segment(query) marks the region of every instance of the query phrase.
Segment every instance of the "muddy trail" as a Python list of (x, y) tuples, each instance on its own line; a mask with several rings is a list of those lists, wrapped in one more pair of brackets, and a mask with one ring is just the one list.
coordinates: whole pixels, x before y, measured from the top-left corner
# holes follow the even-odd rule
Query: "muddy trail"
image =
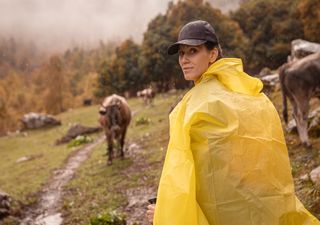
[[(101, 144), (104, 140), (104, 135), (92, 143), (72, 153), (68, 158), (63, 167), (54, 171), (53, 176), (39, 193), (38, 202), (34, 207), (30, 207), (27, 212), (25, 212), (26, 217), (21, 220), (20, 225), (59, 225), (63, 224), (63, 219), (62, 215), (63, 211), (61, 207), (63, 200), (64, 193), (63, 188), (74, 176), (79, 167), (90, 155), (97, 145)], [(149, 224), (145, 216), (148, 199), (156, 196), (156, 187), (142, 184), (137, 188), (133, 188), (129, 189), (125, 188), (121, 189), (122, 194), (127, 198), (127, 204), (119, 207), (118, 210), (127, 215), (126, 219), (128, 225), (132, 225), (138, 222), (139, 225), (149, 225)], [(140, 153), (144, 150), (137, 144), (131, 141), (125, 155), (133, 160), (132, 166), (123, 171), (129, 178), (133, 174), (139, 173), (143, 170), (147, 170), (151, 169), (143, 155)]]
[[(143, 225), (150, 225), (146, 218), (146, 209), (148, 204), (148, 199), (155, 197), (157, 192), (156, 187), (151, 185), (144, 185), (143, 179), (147, 180), (146, 177), (142, 179), (138, 188), (124, 189), (122, 190), (123, 194), (127, 197), (128, 204), (120, 208), (121, 211), (127, 215), (127, 225), (132, 225), (136, 224)], [(136, 143), (131, 143), (127, 152), (128, 157), (130, 157), (133, 161), (132, 166), (128, 168), (125, 172), (127, 176), (131, 176), (136, 173), (141, 173), (141, 171), (148, 171), (154, 169), (151, 165), (147, 164), (145, 156), (140, 153), (144, 150), (141, 146)]]
[(65, 164), (62, 168), (55, 171), (53, 176), (45, 187), (40, 191), (38, 204), (34, 207), (30, 208), (30, 210), (26, 212), (27, 217), (23, 219), (20, 225), (58, 225), (62, 224), (63, 220), (61, 216), (60, 209), (60, 204), (62, 200), (63, 192), (63, 188), (73, 177), (77, 169), (89, 156), (96, 146), (104, 141), (104, 135), (92, 143), (78, 150), (70, 155), (67, 160)]

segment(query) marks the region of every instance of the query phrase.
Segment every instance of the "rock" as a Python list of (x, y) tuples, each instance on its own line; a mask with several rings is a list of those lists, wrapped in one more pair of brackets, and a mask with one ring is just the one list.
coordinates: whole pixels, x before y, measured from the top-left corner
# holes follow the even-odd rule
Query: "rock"
[(25, 114), (22, 118), (21, 120), (22, 124), (22, 130), (29, 129), (34, 129), (46, 127), (53, 126), (61, 125), (61, 122), (57, 119), (51, 115), (42, 114), (31, 112), (32, 113)]
[(99, 125), (99, 127), (87, 127), (79, 124), (75, 124), (77, 125), (72, 126), (68, 131), (66, 135), (61, 138), (57, 140), (56, 140), (55, 144), (57, 145), (65, 143), (67, 143), (71, 140), (81, 135), (94, 133), (102, 131), (102, 129)]
[(320, 185), (320, 166), (316, 167), (318, 168), (313, 169), (310, 173), (310, 178), (313, 183), (317, 185)]
[(16, 160), (16, 163), (19, 163), (32, 160), (38, 158), (42, 157), (44, 155), (42, 154), (33, 154), (35, 155), (25, 156), (24, 156)]
[(271, 74), (269, 75), (265, 75), (267, 76), (260, 77), (260, 79), (263, 83), (264, 86), (263, 89), (264, 92), (271, 92), (277, 90), (279, 87), (280, 89), (279, 78), (278, 74)]
[(277, 74), (269, 74), (271, 75), (267, 75), (260, 78), (262, 82), (266, 85), (273, 86), (277, 84), (278, 82), (279, 84), (279, 75)]
[(12, 202), (11, 198), (7, 193), (3, 192), (0, 189), (0, 221), (4, 218), (10, 215), (11, 207), (11, 202)]
[(291, 42), (291, 54), (289, 57), (288, 61), (292, 61), (298, 59), (300, 59), (308, 55), (313, 53), (320, 52), (320, 45), (319, 43), (311, 42), (304, 40), (300, 39), (296, 39)]
[(299, 177), (299, 179), (303, 181), (308, 181), (309, 179), (309, 175), (307, 174), (305, 174)]
[(23, 157), (22, 157), (17, 160), (16, 159), (16, 163), (19, 163), (30, 160), (31, 157), (27, 157), (25, 156)]
[(134, 151), (140, 149), (140, 146), (138, 144), (134, 143), (133, 143), (129, 145), (128, 150), (129, 151)]
[(264, 67), (260, 72), (258, 76), (261, 77), (262, 77), (272, 74), (272, 72), (268, 67)]

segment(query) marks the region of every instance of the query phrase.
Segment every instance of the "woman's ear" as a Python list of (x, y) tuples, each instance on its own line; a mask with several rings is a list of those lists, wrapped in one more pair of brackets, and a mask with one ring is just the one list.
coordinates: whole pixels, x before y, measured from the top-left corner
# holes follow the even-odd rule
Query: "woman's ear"
[(215, 48), (211, 50), (210, 49), (209, 58), (210, 56), (209, 61), (211, 65), (213, 63), (217, 60), (218, 56), (219, 53), (217, 48)]

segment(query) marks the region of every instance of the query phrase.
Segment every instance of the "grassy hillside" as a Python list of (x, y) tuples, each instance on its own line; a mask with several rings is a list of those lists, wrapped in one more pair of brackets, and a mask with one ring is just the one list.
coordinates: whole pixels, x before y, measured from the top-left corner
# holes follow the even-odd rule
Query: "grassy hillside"
[[(62, 137), (72, 124), (79, 123), (89, 126), (97, 126), (97, 106), (93, 106), (91, 107), (69, 111), (58, 116), (64, 125), (57, 127), (25, 132), (12, 136), (0, 137), (0, 189), (8, 193), (18, 200), (27, 203), (31, 200), (29, 197), (38, 191), (42, 184), (46, 182), (54, 169), (60, 168), (66, 158), (76, 148), (69, 148), (65, 145), (57, 146), (54, 145), (55, 140)], [(30, 157), (33, 159), (31, 160), (19, 163), (15, 162), (22, 157)]]
[[(126, 214), (131, 221), (141, 222), (141, 213), (137, 209), (144, 210), (147, 199), (155, 195), (168, 140), (168, 114), (171, 106), (179, 97), (183, 93), (179, 92), (172, 94), (159, 94), (154, 101), (154, 106), (145, 106), (140, 99), (133, 98), (128, 101), (133, 113), (133, 118), (127, 134), (125, 160), (115, 159), (112, 166), (107, 167), (106, 143), (98, 145), (89, 158), (80, 168), (71, 182), (64, 188), (65, 192), (62, 209), (65, 224), (89, 224), (90, 219), (114, 210)], [(76, 148), (67, 148), (66, 145), (54, 146), (54, 141), (64, 135), (71, 124), (78, 123), (89, 126), (97, 126), (98, 106), (93, 106), (67, 112), (58, 116), (64, 124), (59, 127), (29, 132), (12, 137), (4, 137), (0, 139), (0, 188), (7, 192), (17, 200), (30, 204), (36, 201), (37, 193), (48, 180), (54, 169), (61, 167), (70, 153), (76, 150)], [(320, 164), (318, 153), (320, 142), (316, 137), (312, 139), (314, 150), (304, 150), (299, 144), (297, 135), (291, 134), (286, 136), (297, 193), (304, 205), (320, 218), (319, 205), (319, 188), (308, 182), (303, 182), (298, 178)], [(281, 94), (277, 91), (270, 96), (277, 108), (281, 109)], [(33, 160), (16, 164), (16, 160), (24, 156), (33, 156)], [(100, 133), (93, 136), (94, 140), (104, 134)]]

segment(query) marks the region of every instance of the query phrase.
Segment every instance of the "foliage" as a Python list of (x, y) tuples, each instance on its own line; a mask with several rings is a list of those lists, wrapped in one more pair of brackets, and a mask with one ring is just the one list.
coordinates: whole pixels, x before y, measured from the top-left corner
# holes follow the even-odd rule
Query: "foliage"
[(48, 65), (46, 67), (46, 72), (48, 73), (46, 81), (47, 82), (45, 86), (47, 87), (45, 93), (43, 105), (44, 105), (46, 112), (53, 114), (56, 114), (62, 112), (66, 109), (65, 104), (65, 95), (66, 85), (64, 76), (63, 71), (63, 65), (61, 59), (57, 56), (53, 56), (50, 60)]
[(28, 73), (40, 65), (43, 61), (43, 56), (38, 50), (34, 42), (27, 43), (21, 40), (17, 40), (13, 38), (5, 38), (0, 36), (0, 79), (8, 75), (9, 72), (14, 68), (15, 72), (23, 72)]
[(143, 125), (147, 125), (151, 123), (151, 119), (146, 117), (138, 117), (137, 119), (136, 117), (135, 124), (136, 126)]
[(138, 61), (140, 53), (140, 47), (136, 44), (130, 39), (128, 39), (115, 49), (111, 60), (103, 62), (100, 68), (98, 81), (99, 85), (96, 91), (96, 97), (102, 97), (114, 93), (118, 93), (122, 94), (128, 90), (133, 96), (136, 91), (140, 89), (144, 83), (144, 80), (139, 70), (138, 65)]
[(90, 137), (85, 135), (83, 136), (84, 135), (80, 135), (78, 136), (74, 139), (73, 139), (69, 142), (67, 146), (70, 148), (70, 147), (74, 147), (84, 144), (92, 142), (94, 140)]
[(301, 19), (303, 25), (303, 29), (305, 37), (307, 40), (316, 42), (320, 42), (320, 28), (319, 30), (320, 24), (320, 9), (319, 11), (320, 5), (320, 1), (308, 0), (301, 0), (298, 6), (298, 10), (300, 19)]
[(280, 1), (274, 0), (249, 0), (243, 2), (238, 10), (232, 14), (232, 18), (238, 22), (246, 37), (250, 40), (249, 45), (245, 50), (245, 59), (248, 69), (252, 71), (257, 72), (264, 67), (275, 69), (287, 61), (287, 57), (290, 53), (291, 41), (298, 38), (304, 38), (303, 29), (302, 25), (297, 15), (297, 5), (299, 0), (284, 0)]
[[(12, 38), (8, 39), (0, 38), (0, 135), (4, 134), (8, 131), (12, 131), (20, 128), (19, 120), (25, 113), (34, 112), (45, 112), (55, 114), (76, 107), (82, 106), (85, 99), (90, 99), (94, 102), (98, 101), (94, 95), (94, 91), (97, 87), (97, 68), (101, 63), (111, 57), (111, 53), (114, 48), (115, 43), (112, 42), (105, 44), (101, 42), (98, 48), (88, 50), (79, 48), (68, 49), (62, 54), (58, 54), (49, 56), (40, 54), (33, 43), (27, 44)], [(27, 64), (22, 64), (23, 58), (27, 59)]]
[(106, 213), (101, 215), (101, 214), (95, 217), (90, 219), (90, 225), (126, 225), (126, 221), (124, 217), (124, 216), (119, 214), (114, 211), (113, 211)]

